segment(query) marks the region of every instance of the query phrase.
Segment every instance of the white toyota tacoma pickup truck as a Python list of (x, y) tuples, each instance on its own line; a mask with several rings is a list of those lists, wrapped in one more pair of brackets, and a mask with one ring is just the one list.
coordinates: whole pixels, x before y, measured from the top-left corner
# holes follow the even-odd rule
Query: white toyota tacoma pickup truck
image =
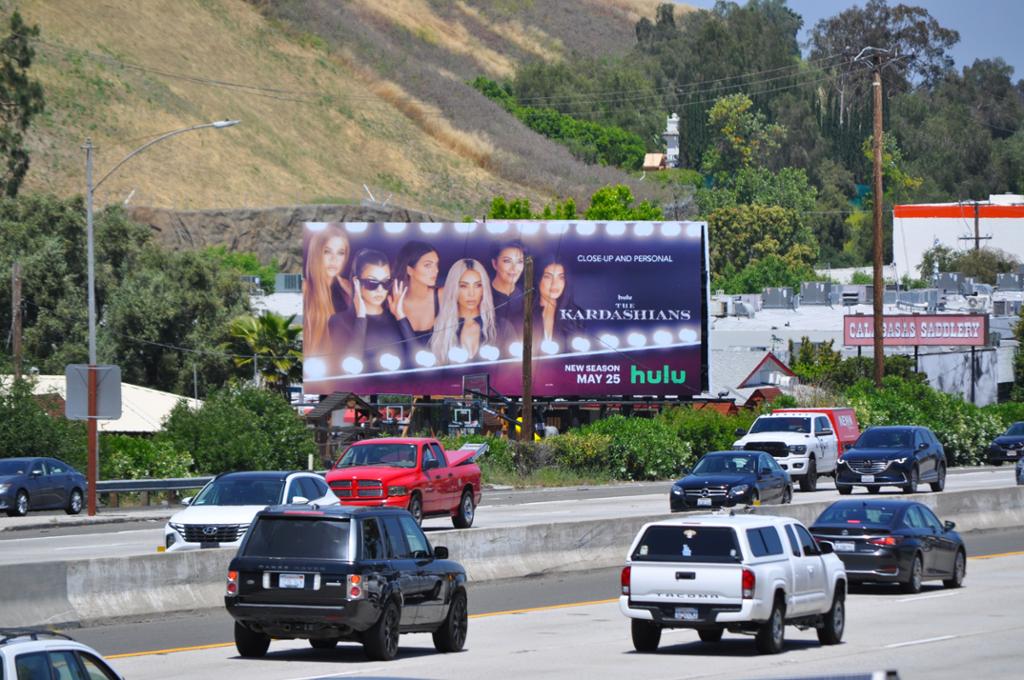
[(839, 644), (845, 627), (845, 601), (847, 578), (841, 561), (828, 545), (819, 546), (804, 525), (790, 517), (715, 514), (659, 521), (645, 525), (634, 540), (621, 575), (620, 611), (631, 620), (632, 641), (637, 651), (650, 652), (657, 650), (663, 628), (695, 628), (703, 642), (718, 642), (725, 632), (755, 634), (758, 652), (777, 653), (783, 650), (785, 625), (816, 629), (821, 644)]

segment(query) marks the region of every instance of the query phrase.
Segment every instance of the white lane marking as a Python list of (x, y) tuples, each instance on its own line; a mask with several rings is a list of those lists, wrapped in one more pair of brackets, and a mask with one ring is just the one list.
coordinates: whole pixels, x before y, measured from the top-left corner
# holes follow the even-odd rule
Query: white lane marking
[(288, 679), (291, 680), (322, 680), (328, 678), (344, 677), (359, 674), (372, 673), (385, 670), (384, 666), (379, 668), (363, 669), (352, 671), (348, 671), (327, 675), (319, 674), (312, 676), (305, 676)]
[[(53, 550), (57, 551), (80, 550), (91, 550), (97, 547), (94, 545), (81, 545), (79, 546), (68, 546), (51, 548)], [(137, 544), (133, 543), (122, 543), (106, 544), (102, 544), (104, 548), (124, 546), (133, 546)]]
[(945, 635), (947, 636), (942, 636), (905, 642), (886, 645), (882, 648), (890, 649), (923, 644), (948, 640), (959, 637), (955, 635)]
[(559, 500), (530, 502), (518, 504), (513, 507), (519, 507), (539, 505), (577, 503), (588, 501), (601, 502), (625, 500), (653, 500), (660, 499), (668, 493), (664, 494), (649, 494), (609, 497), (602, 497), (583, 499), (567, 499)]
[(117, 534), (121, 535), (137, 533), (152, 533), (156, 531), (162, 531), (163, 527), (155, 527), (150, 529), (130, 530), (111, 532), (101, 532), (74, 534), (44, 536), (34, 537), (5, 539), (9, 542), (48, 541), (82, 538), (87, 536), (106, 535)]
[(955, 592), (950, 592), (927, 595), (922, 595), (897, 599), (896, 602), (914, 602), (924, 600), (933, 599), (956, 596), (960, 594), (960, 590)]

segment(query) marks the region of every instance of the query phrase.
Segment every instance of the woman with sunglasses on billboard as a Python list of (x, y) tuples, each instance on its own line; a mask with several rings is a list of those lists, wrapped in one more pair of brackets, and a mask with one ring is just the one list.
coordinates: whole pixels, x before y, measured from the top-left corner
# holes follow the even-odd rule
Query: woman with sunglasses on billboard
[(392, 313), (398, 318), (404, 317), (409, 325), (409, 330), (416, 338), (418, 343), (425, 347), (429, 342), (440, 307), (440, 296), (442, 289), (437, 286), (439, 274), (440, 257), (438, 251), (429, 243), (414, 240), (406, 243), (400, 250), (396, 259), (395, 276), (395, 286), (401, 285), (405, 287), (405, 296), (399, 310), (397, 302), (399, 298), (394, 292), (389, 299)]
[[(393, 282), (389, 260), (383, 252), (367, 248), (359, 251), (354, 257), (352, 270), (353, 304), (345, 313), (334, 315), (329, 323), (332, 341), (345, 361), (351, 356), (365, 364), (360, 371), (348, 371), (370, 373), (382, 370), (396, 370), (407, 366), (408, 347), (412, 339), (406, 331), (407, 325), (403, 323), (402, 303), (406, 294), (406, 287), (400, 282)], [(398, 316), (392, 313), (391, 306), (398, 310)], [(394, 301), (389, 303), (390, 295), (394, 295)]]
[(511, 337), (510, 328), (507, 321), (496, 317), (489, 277), (484, 267), (479, 261), (469, 258), (464, 258), (456, 261), (449, 270), (441, 297), (440, 309), (429, 345), (430, 349), (440, 364), (462, 363), (478, 359), (492, 361), (509, 352), (507, 346)]
[(303, 275), (304, 338), (304, 350), (307, 356), (329, 354), (331, 350), (329, 323), (332, 316), (348, 309), (352, 301), (352, 283), (345, 278), (345, 270), (351, 250), (348, 236), (339, 223), (329, 223), (321, 230), (313, 233), (308, 242)]
[(520, 283), (525, 263), (526, 249), (519, 240), (506, 242), (497, 242), (492, 245), (490, 256), (494, 274), (491, 282), (493, 299), (497, 317), (508, 321), (513, 329), (521, 329), (523, 325), (523, 289)]
[(573, 320), (563, 319), (560, 311), (578, 308), (573, 300), (568, 275), (568, 268), (563, 260), (556, 255), (546, 255), (538, 261), (536, 287), (537, 293), (534, 311), (534, 342), (543, 354), (559, 354), (572, 351), (570, 344), (573, 337), (581, 332), (581, 325)]

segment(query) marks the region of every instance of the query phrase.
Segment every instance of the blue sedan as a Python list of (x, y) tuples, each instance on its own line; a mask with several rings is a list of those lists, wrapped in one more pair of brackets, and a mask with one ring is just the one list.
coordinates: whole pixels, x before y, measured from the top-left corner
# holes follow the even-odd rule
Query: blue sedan
[(0, 458), (0, 511), (6, 511), (9, 516), (25, 516), (29, 510), (62, 509), (69, 514), (78, 514), (82, 511), (84, 495), (87, 488), (86, 478), (73, 467), (57, 459), (48, 457), (20, 457), (16, 458)]
[(707, 453), (687, 476), (673, 484), (670, 494), (670, 509), (674, 512), (694, 508), (709, 508), (739, 504), (776, 503), (786, 504), (792, 501), (793, 490), (790, 476), (775, 461), (772, 456), (763, 451), (719, 451)]

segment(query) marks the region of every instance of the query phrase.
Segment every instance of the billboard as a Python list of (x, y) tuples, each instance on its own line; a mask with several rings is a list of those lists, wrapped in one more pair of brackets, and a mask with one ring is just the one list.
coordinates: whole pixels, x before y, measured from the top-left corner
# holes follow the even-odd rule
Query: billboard
[[(701, 222), (488, 221), (460, 223), (304, 223), (303, 240), (304, 391), (309, 394), (342, 392), (459, 395), (464, 376), (487, 373), (492, 388), (509, 397), (522, 394), (523, 323), (528, 314), (533, 326), (533, 393), (542, 397), (629, 395), (692, 397), (708, 389), (707, 307), (708, 303), (707, 226)], [(527, 255), (534, 261), (534, 308), (525, 310), (523, 273)]]
[[(988, 315), (918, 315), (884, 315), (883, 320), (883, 346), (986, 346), (988, 338)], [(873, 317), (869, 315), (845, 315), (844, 320), (844, 344), (848, 346), (872, 346), (874, 342), (874, 326)]]

